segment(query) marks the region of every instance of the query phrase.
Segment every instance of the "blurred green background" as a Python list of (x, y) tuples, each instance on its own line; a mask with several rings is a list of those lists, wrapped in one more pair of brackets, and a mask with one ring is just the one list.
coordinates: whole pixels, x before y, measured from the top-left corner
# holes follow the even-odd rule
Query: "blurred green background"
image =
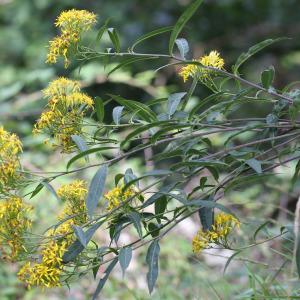
[[(127, 49), (138, 36), (160, 27), (173, 25), (191, 0), (167, 0), (163, 1), (151, 0), (102, 0), (94, 1), (62, 0), (58, 1), (42, 0), (0, 0), (0, 124), (20, 135), (24, 144), (23, 164), (30, 169), (62, 169), (67, 159), (43, 144), (41, 137), (32, 137), (31, 132), (33, 123), (38, 117), (45, 104), (40, 92), (55, 76), (69, 76), (81, 79), (88, 93), (105, 97), (106, 93), (119, 94), (126, 98), (143, 101), (151, 97), (161, 97), (175, 90), (183, 90), (187, 88), (176, 75), (174, 68), (168, 68), (156, 74), (144, 70), (155, 69), (156, 65), (146, 62), (134, 65), (107, 78), (101, 63), (96, 61), (90, 62), (79, 73), (76, 64), (65, 70), (62, 64), (51, 66), (45, 64), (48, 42), (57, 32), (53, 24), (58, 14), (63, 10), (73, 8), (90, 10), (98, 15), (98, 27), (109, 17), (111, 26), (117, 28), (120, 35), (122, 48)], [(300, 0), (206, 0), (181, 34), (190, 42), (191, 50), (190, 57), (197, 57), (214, 49), (220, 51), (225, 60), (228, 71), (240, 53), (256, 43), (265, 39), (285, 36), (291, 38), (275, 45), (261, 53), (243, 67), (241, 71), (250, 80), (257, 81), (262, 70), (270, 65), (274, 66), (276, 70), (275, 85), (278, 89), (299, 78), (300, 52)], [(225, 277), (220, 273), (230, 253), (223, 251), (195, 258), (191, 252), (190, 240), (198, 227), (198, 221), (196, 217), (183, 223), (174, 234), (165, 240), (162, 246), (161, 269), (158, 286), (152, 297), (154, 299), (232, 299), (246, 291), (249, 286), (250, 274), (259, 267), (261, 277), (267, 276), (270, 266), (254, 265), (247, 266), (244, 262), (234, 263)], [(273, 186), (280, 186), (279, 191), (269, 186), (263, 187), (257, 186), (232, 194), (230, 199), (224, 199), (238, 207), (243, 207), (242, 211), (251, 225), (251, 218), (247, 212), (255, 213), (256, 219), (263, 220), (267, 217), (275, 217), (288, 223), (288, 214), (280, 214), (276, 208), (282, 200), (289, 204), (295, 197), (295, 193), (289, 190), (289, 181), (292, 175), (290, 170), (283, 170), (283, 176), (275, 180)], [(0, 299), (89, 299), (96, 285), (91, 278), (85, 278), (73, 285), (70, 291), (66, 288), (44, 292), (37, 290), (26, 291), (16, 279), (17, 266), (5, 266), (1, 262), (0, 269)], [(141, 252), (136, 257), (124, 280), (117, 271), (104, 290), (103, 299), (150, 299), (147, 293), (145, 278), (146, 270), (144, 261), (145, 253)], [(38, 212), (36, 219), (41, 220), (45, 228), (54, 221), (55, 215), (60, 206), (51, 195), (44, 192), (41, 197), (33, 200)], [(168, 33), (138, 47), (139, 51), (167, 53)], [(257, 257), (271, 260), (277, 255), (268, 251), (268, 245), (262, 245)], [(197, 98), (207, 95), (207, 90), (200, 86), (196, 92)], [(140, 160), (130, 160), (130, 166), (137, 169), (140, 165)], [(108, 39), (104, 39), (102, 47), (110, 47)], [(253, 114), (257, 116), (257, 110), (253, 106)], [(93, 33), (89, 34), (92, 42)], [(222, 145), (222, 140), (215, 142)], [(266, 112), (258, 112), (264, 116)]]

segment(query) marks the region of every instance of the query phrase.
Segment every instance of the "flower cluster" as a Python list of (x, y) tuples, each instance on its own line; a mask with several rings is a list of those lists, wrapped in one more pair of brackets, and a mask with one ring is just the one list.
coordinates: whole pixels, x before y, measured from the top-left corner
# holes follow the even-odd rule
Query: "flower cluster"
[(62, 77), (60, 77), (50, 83), (48, 87), (43, 92), (44, 96), (48, 99), (48, 104), (44, 112), (41, 114), (40, 118), (35, 125), (34, 132), (45, 132), (53, 136), (64, 152), (70, 152), (74, 145), (71, 136), (81, 134), (82, 130), (82, 123), (84, 115), (88, 108), (93, 107), (93, 100), (85, 94), (81, 92), (79, 82)]
[(16, 187), (21, 175), (16, 171), (20, 168), (19, 155), (22, 151), (22, 146), (20, 141), (18, 137), (14, 134), (12, 134), (4, 130), (3, 127), (0, 127), (0, 193), (2, 192), (5, 194)]
[(82, 33), (90, 30), (92, 26), (96, 23), (96, 15), (92, 13), (85, 10), (79, 10), (73, 9), (71, 10), (65, 11), (60, 14), (55, 23), (55, 24), (61, 31), (60, 35), (56, 36), (53, 40), (49, 42), (49, 51), (46, 62), (52, 64), (57, 62), (57, 58), (61, 56), (64, 58), (65, 66), (66, 68), (70, 63), (69, 59), (71, 50), (76, 47), (80, 39)]
[(227, 238), (229, 234), (235, 227), (239, 228), (240, 224), (239, 220), (233, 216), (225, 213), (219, 213), (215, 218), (214, 223), (210, 230), (206, 230), (200, 229), (197, 233), (193, 239), (192, 243), (193, 253), (199, 253), (204, 249), (209, 248), (213, 244), (218, 244), (223, 245), (227, 243)]
[(196, 64), (189, 64), (180, 69), (179, 75), (183, 78), (184, 83), (185, 82), (187, 81), (189, 77), (195, 78), (195, 77), (204, 82), (211, 76), (215, 74), (214, 70), (212, 70), (205, 68), (206, 67), (212, 67), (218, 69), (223, 69), (224, 65), (224, 60), (220, 56), (220, 54), (216, 51), (211, 51), (209, 54), (201, 57), (197, 60), (193, 61), (198, 62), (205, 67), (202, 67)]
[(72, 243), (75, 239), (72, 226), (75, 225), (81, 225), (85, 223), (87, 219), (87, 215), (85, 203), (85, 199), (87, 191), (85, 182), (77, 180), (70, 184), (64, 185), (56, 192), (65, 203), (65, 206), (58, 219), (62, 223), (54, 229), (49, 230), (46, 237), (48, 242), (41, 246), (40, 254), (41, 256), (41, 261), (37, 262), (27, 262), (20, 270), (18, 274), (20, 280), (26, 283), (29, 287), (33, 286), (50, 287), (61, 286), (62, 276), (64, 272), (63, 256), (66, 250)]
[(127, 200), (131, 197), (135, 196), (136, 192), (133, 187), (130, 187), (123, 191), (124, 185), (122, 185), (114, 188), (105, 194), (104, 197), (108, 202), (107, 210), (110, 211), (118, 207)]
[(28, 214), (31, 209), (29, 205), (25, 204), (21, 198), (13, 196), (5, 199), (0, 202), (0, 245), (1, 255), (3, 259), (11, 261), (15, 261), (21, 253), (26, 252), (25, 241), (25, 235), (28, 231), (32, 224), (29, 218), (28, 219)]

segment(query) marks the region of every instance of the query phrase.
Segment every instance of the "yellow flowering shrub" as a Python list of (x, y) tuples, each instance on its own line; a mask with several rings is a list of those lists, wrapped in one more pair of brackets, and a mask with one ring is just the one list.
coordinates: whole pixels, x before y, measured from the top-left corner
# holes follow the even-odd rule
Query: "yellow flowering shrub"
[[(0, 126), (0, 194), (3, 199), (0, 203), (0, 249), (4, 259), (23, 262), (18, 275), (25, 286), (54, 287), (68, 285), (77, 275), (96, 274), (101, 265), (108, 263), (104, 279), (98, 286), (93, 297), (97, 298), (110, 272), (119, 261), (123, 271), (127, 268), (133, 250), (149, 244), (145, 261), (150, 271), (147, 276), (149, 292), (153, 290), (158, 272), (159, 242), (180, 222), (193, 215), (199, 215), (202, 226), (193, 239), (191, 252), (199, 253), (204, 249), (220, 246), (238, 252), (284, 235), (289, 231), (282, 229), (280, 235), (269, 236), (259, 243), (241, 247), (244, 238), (237, 234), (231, 239), (241, 222), (231, 214), (220, 213), (215, 216), (214, 209), (228, 211), (221, 203), (225, 194), (243, 183), (261, 182), (277, 167), (299, 159), (299, 123), (297, 119), (299, 112), (299, 90), (273, 88), (274, 69), (270, 68), (262, 73), (260, 84), (253, 83), (239, 76), (239, 66), (260, 48), (271, 44), (272, 40), (255, 47), (238, 59), (232, 74), (224, 69), (225, 63), (219, 52), (214, 50), (194, 61), (187, 60), (188, 43), (184, 38), (177, 39), (185, 22), (200, 1), (196, 0), (174, 28), (170, 37), (168, 54), (134, 52), (134, 46), (155, 35), (162, 34), (170, 29), (157, 30), (140, 38), (124, 53), (115, 28), (107, 28), (107, 22), (99, 29), (98, 40), (105, 34), (109, 38), (113, 48), (102, 50), (79, 46), (80, 38), (96, 24), (96, 15), (87, 11), (74, 9), (61, 13), (55, 24), (61, 33), (50, 42), (47, 62), (56, 63), (59, 57), (64, 57), (66, 67), (75, 53), (83, 64), (87, 58), (103, 59), (103, 65), (111, 58), (120, 60), (119, 64), (109, 70), (109, 74), (135, 62), (156, 58), (157, 65), (161, 60), (161, 66), (156, 70), (180, 64), (185, 66), (178, 72), (184, 82), (193, 79), (190, 87), (185, 91), (176, 91), (184, 84), (170, 88), (176, 92), (169, 94), (169, 88), (165, 88), (161, 97), (149, 100), (149, 94), (142, 99), (131, 100), (106, 92), (104, 96), (93, 99), (82, 91), (80, 82), (64, 77), (55, 78), (42, 92), (48, 103), (34, 126), (33, 133), (44, 133), (62, 153), (55, 153), (56, 157), (69, 159), (65, 170), (30, 171), (20, 164), (21, 143), (15, 134), (10, 134)], [(21, 199), (35, 196), (45, 187), (64, 204), (62, 211), (55, 216), (56, 223), (42, 234), (28, 233), (32, 223), (28, 217), (29, 208)], [(249, 115), (244, 106), (253, 101), (261, 101), (269, 111), (265, 117), (262, 111), (259, 119)], [(83, 178), (90, 177), (91, 169), (94, 174), (89, 184), (79, 179), (64, 185), (55, 191), (51, 184), (62, 178), (80, 173)], [(151, 94), (156, 94), (156, 85), (149, 87), (136, 78), (130, 77), (130, 85), (141, 87)], [(100, 226), (106, 239), (104, 246), (91, 239)], [(197, 84), (212, 93), (206, 98), (197, 100)], [(130, 243), (121, 246), (119, 242), (122, 233), (130, 229)], [(295, 168), (293, 184), (298, 180), (299, 162)], [(130, 168), (124, 169), (129, 164), (137, 166), (137, 174)], [(237, 117), (242, 103), (244, 119)]]

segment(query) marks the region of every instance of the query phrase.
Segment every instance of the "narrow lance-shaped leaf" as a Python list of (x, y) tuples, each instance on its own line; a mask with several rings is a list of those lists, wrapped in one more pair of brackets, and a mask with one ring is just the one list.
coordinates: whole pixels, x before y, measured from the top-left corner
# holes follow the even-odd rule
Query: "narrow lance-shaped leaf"
[(107, 31), (112, 42), (114, 46), (115, 50), (115, 52), (119, 53), (120, 51), (120, 43), (118, 34), (115, 28), (108, 28)]
[(99, 200), (102, 196), (104, 190), (105, 182), (107, 174), (107, 165), (104, 165), (97, 171), (92, 180), (89, 189), (86, 201), (86, 206), (88, 211), (88, 215), (92, 218), (94, 211), (96, 208)]
[(180, 54), (183, 59), (185, 59), (186, 55), (189, 51), (189, 45), (186, 39), (182, 38), (178, 39), (177, 38), (175, 42), (179, 50)]
[(233, 65), (233, 70), (234, 74), (237, 74), (238, 72), (239, 67), (252, 56), (266, 47), (273, 44), (273, 43), (281, 41), (287, 38), (278, 38), (276, 39), (268, 39), (261, 42), (249, 48), (249, 49), (246, 53), (242, 53), (238, 58), (234, 66)]
[[(87, 151), (88, 149), (88, 147), (85, 141), (81, 136), (77, 135), (71, 135), (71, 137), (74, 142), (80, 151), (81, 152)], [(89, 161), (88, 156), (85, 156), (86, 161)]]
[(53, 185), (51, 185), (46, 181), (42, 181), (41, 184), (48, 189), (48, 190), (57, 200), (61, 200), (60, 199), (57, 194), (55, 190), (52, 186)]
[(175, 113), (178, 106), (183, 97), (186, 95), (186, 92), (182, 92), (180, 93), (176, 93), (172, 94), (168, 97), (167, 110), (168, 114), (171, 116)]
[(73, 226), (74, 232), (77, 238), (84, 248), (87, 244), (87, 240), (84, 232), (81, 227), (74, 225)]
[(134, 211), (133, 211), (129, 213), (128, 216), (132, 222), (132, 223), (137, 231), (138, 234), (141, 239), (143, 235), (142, 231), (141, 222), (141, 218), (139, 214), (140, 213), (138, 213)]
[(160, 251), (159, 240), (154, 240), (150, 245), (147, 252), (146, 261), (149, 269), (147, 275), (147, 280), (149, 292), (151, 294), (155, 285), (158, 276), (159, 268), (158, 263), (159, 255)]
[(193, 15), (203, 1), (204, 0), (194, 0), (183, 13), (180, 17), (172, 30), (169, 42), (169, 54), (172, 55), (175, 42), (179, 34), (180, 33), (187, 22)]
[(116, 125), (119, 125), (120, 123), (120, 121), (123, 109), (124, 109), (124, 106), (118, 106), (114, 108), (113, 111), (112, 116), (113, 114), (113, 120)]
[(104, 119), (105, 110), (104, 109), (104, 104), (103, 100), (99, 97), (97, 97), (99, 96), (95, 97), (95, 108), (97, 117), (99, 122), (102, 123)]
[(262, 85), (265, 89), (269, 89), (271, 86), (273, 82), (275, 73), (275, 70), (273, 66), (270, 66), (270, 67), (262, 72), (261, 77), (261, 81)]
[(103, 288), (111, 272), (117, 263), (118, 261), (118, 257), (117, 257), (113, 259), (113, 260), (109, 265), (105, 271), (105, 276), (102, 278), (100, 280), (97, 287), (95, 292), (92, 298), (94, 300), (96, 300), (98, 296)]
[(262, 172), (261, 162), (254, 158), (250, 159), (245, 161), (256, 173), (261, 174)]
[(130, 50), (133, 51), (136, 46), (142, 42), (154, 36), (159, 35), (163, 33), (171, 31), (173, 28), (173, 26), (169, 26), (167, 27), (163, 27), (152, 31), (144, 35), (137, 39), (131, 47)]
[(129, 265), (132, 258), (132, 248), (130, 247), (124, 247), (126, 248), (121, 248), (119, 254), (119, 262), (122, 269), (123, 276), (124, 278), (124, 274)]

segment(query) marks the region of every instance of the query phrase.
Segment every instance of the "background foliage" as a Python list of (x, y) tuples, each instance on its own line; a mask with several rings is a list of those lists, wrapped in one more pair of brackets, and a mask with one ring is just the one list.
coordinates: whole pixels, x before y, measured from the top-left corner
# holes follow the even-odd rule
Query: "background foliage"
[[(0, 84), (0, 121), (6, 128), (19, 134), (25, 146), (23, 161), (29, 167), (45, 167), (49, 170), (62, 169), (67, 159), (63, 162), (59, 152), (52, 153), (51, 148), (44, 147), (42, 141), (31, 135), (32, 124), (36, 120), (45, 104), (39, 91), (46, 86), (49, 81), (58, 75), (78, 75), (75, 69), (64, 70), (63, 65), (55, 66), (44, 65), (47, 50), (45, 46), (56, 33), (52, 23), (61, 10), (72, 8), (81, 8), (93, 11), (100, 16), (100, 22), (110, 17), (112, 24), (120, 30), (121, 42), (124, 47), (131, 45), (136, 37), (157, 27), (173, 25), (189, 1), (50, 1), (46, 0), (26, 1), (1, 0), (0, 5), (0, 58), (1, 63)], [(239, 54), (255, 43), (265, 39), (285, 36), (293, 38), (273, 45), (271, 49), (260, 53), (249, 63), (244, 65), (240, 72), (255, 81), (263, 70), (273, 64), (276, 69), (275, 86), (280, 88), (297, 78), (300, 59), (298, 32), (300, 27), (298, 15), (300, 4), (297, 0), (275, 1), (250, 1), (222, 0), (220, 1), (205, 1), (201, 8), (188, 24), (183, 33), (193, 45), (193, 56), (197, 57), (212, 49), (218, 49), (226, 59), (226, 65), (231, 65)], [(231, 264), (224, 278), (220, 273), (231, 253), (224, 251), (217, 251), (197, 258), (192, 255), (190, 241), (198, 226), (198, 219), (188, 219), (176, 232), (163, 242), (161, 249), (161, 273), (158, 284), (159, 288), (153, 295), (153, 299), (194, 299), (194, 295), (201, 295), (200, 299), (222, 299), (229, 299), (234, 295), (241, 295), (253, 287), (258, 289), (269, 284), (268, 272), (279, 267), (274, 264), (275, 258), (280, 260), (280, 254), (270, 251), (270, 245), (263, 245), (253, 253), (249, 249), (249, 259), (256, 261), (263, 261), (263, 265), (238, 261)], [(140, 73), (153, 63), (148, 61), (141, 64), (135, 64), (125, 70), (120, 70), (108, 78), (104, 75), (103, 68), (100, 63), (89, 64), (82, 69), (80, 75), (89, 94), (103, 96), (107, 93), (120, 94), (126, 98), (146, 100), (150, 97), (162, 97), (174, 91), (176, 86), (185, 87), (172, 68), (161, 71), (155, 77), (153, 72)], [(293, 169), (281, 168), (281, 175), (266, 185), (255, 185), (232, 193), (224, 200), (237, 208), (241, 207), (246, 221), (255, 227), (259, 222), (264, 222), (266, 218), (273, 219), (283, 224), (291, 223), (299, 186), (299, 181), (292, 189), (290, 184)], [(36, 299), (38, 294), (40, 299), (60, 299), (65, 296), (74, 299), (86, 299), (94, 291), (89, 279), (84, 279), (73, 286), (70, 294), (65, 290), (53, 290), (44, 295), (35, 290), (25, 292), (15, 278), (15, 270), (1, 265), (0, 270), (0, 299)], [(146, 253), (139, 253), (134, 260), (134, 264), (123, 282), (121, 271), (115, 272), (114, 277), (109, 282), (104, 292), (107, 299), (148, 299), (145, 280), (139, 273), (146, 274), (144, 258)], [(44, 228), (54, 222), (56, 213), (61, 204), (48, 193), (44, 192), (34, 201), (39, 213), (36, 218), (42, 220)], [(141, 52), (150, 46), (153, 52), (167, 51), (167, 37), (161, 36), (139, 48)], [(244, 112), (256, 117), (265, 116), (270, 107), (252, 105), (251, 111)], [(129, 160), (127, 165), (113, 166), (124, 170), (128, 167), (139, 169), (142, 157)], [(203, 86), (199, 86), (195, 93), (199, 100), (209, 93)], [(213, 142), (221, 148), (225, 138), (220, 136)], [(239, 117), (243, 118), (243, 112), (239, 109)], [(179, 285), (176, 294), (173, 287)], [(107, 109), (111, 112), (114, 103)], [(107, 113), (106, 117), (109, 122), (111, 117)], [(176, 238), (179, 233), (183, 239)]]

